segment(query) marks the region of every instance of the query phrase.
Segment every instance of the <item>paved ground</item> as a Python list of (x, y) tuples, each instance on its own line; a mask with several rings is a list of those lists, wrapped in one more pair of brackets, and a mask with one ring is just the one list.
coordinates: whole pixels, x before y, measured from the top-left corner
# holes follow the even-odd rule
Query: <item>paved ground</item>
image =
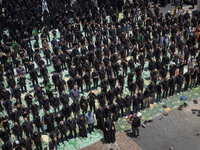
[[(172, 14), (174, 11), (175, 5), (173, 4), (169, 4), (167, 5), (165, 6), (167, 7), (160, 7), (160, 12), (164, 14), (165, 13), (168, 11), (170, 11)], [(183, 4), (183, 9), (185, 10), (189, 10), (190, 12), (196, 10), (197, 9), (197, 5), (196, 4), (193, 10), (192, 7), (192, 6), (188, 4)]]
[[(140, 133), (140, 139), (133, 138), (133, 141), (137, 143), (142, 149), (143, 150), (169, 150), (169, 146), (173, 146), (174, 150), (199, 150), (200, 148), (200, 117), (196, 115), (199, 113), (193, 114), (191, 110), (191, 109), (195, 109), (200, 110), (200, 98), (197, 105), (196, 103), (196, 105), (191, 101), (187, 103), (188, 107), (185, 108), (181, 111), (177, 109), (173, 110), (169, 112), (169, 116), (165, 117), (159, 116), (152, 120), (154, 121), (145, 128), (141, 128)], [(128, 130), (127, 135), (131, 136), (129, 131)]]

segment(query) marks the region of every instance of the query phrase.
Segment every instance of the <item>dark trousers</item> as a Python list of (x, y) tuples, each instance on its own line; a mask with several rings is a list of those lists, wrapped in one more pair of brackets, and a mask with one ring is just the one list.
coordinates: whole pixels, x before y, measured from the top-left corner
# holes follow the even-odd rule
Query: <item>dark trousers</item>
[[(57, 91), (58, 85), (57, 83), (54, 83), (55, 87), (55, 91)], [(70, 88), (69, 92), (71, 90)]]
[(131, 95), (132, 97), (135, 93), (135, 91), (131, 91)]
[(197, 82), (196, 80), (195, 87), (197, 87), (200, 83), (200, 78), (197, 77)]
[(80, 91), (79, 89), (81, 89), (81, 94), (82, 92), (83, 94), (83, 86), (82, 85), (77, 87), (79, 88), (77, 89)]
[(188, 90), (189, 84), (189, 82), (186, 82), (184, 88), (184, 90)]
[(74, 118), (78, 118), (80, 111), (76, 112), (73, 112)]
[[(143, 101), (140, 103), (141, 105), (140, 111), (141, 110), (145, 109), (144, 108), (144, 106)], [(138, 109), (138, 111), (139, 111), (139, 110)]]
[(84, 117), (87, 112), (87, 109), (84, 109), (82, 110), (82, 114)]
[(168, 94), (168, 89), (164, 89), (163, 94), (163, 98), (167, 98)]
[(72, 132), (74, 132), (74, 136), (77, 137), (76, 129), (74, 128), (75, 129), (70, 129), (70, 133), (69, 137), (72, 138), (73, 136), (72, 137)]
[(61, 140), (63, 143), (64, 139), (64, 137), (66, 141), (67, 139), (67, 132), (61, 132)]
[(5, 123), (7, 124), (3, 124), (4, 129), (7, 129), (10, 133), (10, 128), (9, 124)]
[(155, 92), (151, 93), (151, 100), (150, 101), (152, 105), (155, 101)]
[(157, 98), (156, 102), (160, 102), (161, 100), (161, 94), (157, 94)]
[(191, 82), (190, 87), (194, 87), (195, 85), (195, 78), (190, 80), (192, 81)]
[(120, 114), (118, 112), (113, 114), (112, 119), (114, 122), (118, 120), (120, 116)]
[(171, 87), (170, 89), (169, 96), (173, 96), (174, 95), (175, 87)]
[(26, 84), (24, 85), (20, 84), (21, 89), (22, 93), (27, 92)]
[(36, 78), (37, 79), (32, 79), (33, 88), (35, 86), (35, 82), (38, 86), (38, 79)]
[(93, 110), (94, 113), (96, 109), (95, 108), (95, 104), (89, 104), (91, 112)]
[(124, 70), (123, 71), (123, 76), (127, 76), (127, 69), (126, 69)]
[(87, 92), (90, 91), (91, 87), (91, 83), (86, 83), (86, 88)]
[(39, 134), (40, 132), (41, 134), (40, 130), (41, 128), (42, 132), (45, 132), (43, 126), (40, 127), (36, 127), (39, 129), (37, 129)]
[(150, 106), (151, 101), (151, 97), (147, 97), (145, 100), (145, 108), (149, 108)]
[(33, 133), (32, 131), (29, 131), (25, 132), (25, 133), (27, 137), (31, 137)]
[(20, 102), (20, 104), (22, 104), (21, 99), (21, 95), (20, 97), (16, 97), (14, 98)]
[(177, 87), (177, 93), (180, 93), (182, 89), (182, 84), (178, 84)]
[(25, 72), (28, 73), (28, 70), (27, 65), (24, 65), (25, 69)]
[(136, 136), (134, 137), (139, 136), (139, 128), (137, 127), (133, 127), (132, 125), (132, 130), (133, 136)]
[(121, 117), (123, 117), (123, 107), (120, 107), (121, 113)]
[(60, 112), (59, 106), (57, 107), (53, 107), (54, 109), (54, 113), (57, 113), (57, 109), (59, 113), (59, 110)]
[(94, 128), (94, 123), (90, 124), (88, 124), (89, 133), (92, 134), (90, 133), (94, 131), (93, 126)]
[(17, 138), (19, 141), (21, 139), (22, 141), (22, 134), (18, 134), (14, 136), (18, 137)]
[(63, 70), (66, 69), (66, 63), (64, 62), (62, 62), (62, 68)]
[(36, 150), (42, 150), (42, 143), (38, 143), (36, 144), (35, 142)]
[(46, 60), (46, 64), (49, 65), (51, 65), (52, 64), (51, 59), (52, 58), (47, 58)]
[(126, 107), (125, 110), (126, 110), (126, 114), (127, 116), (130, 115), (130, 107)]
[(93, 80), (94, 86), (94, 87), (92, 88), (97, 89), (98, 85), (98, 80)]

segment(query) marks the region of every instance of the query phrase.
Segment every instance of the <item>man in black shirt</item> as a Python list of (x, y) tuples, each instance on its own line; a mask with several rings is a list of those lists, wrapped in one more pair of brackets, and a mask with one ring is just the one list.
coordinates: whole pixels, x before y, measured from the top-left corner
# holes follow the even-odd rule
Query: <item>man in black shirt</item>
[(61, 133), (61, 140), (63, 144), (64, 142), (64, 138), (63, 140), (64, 136), (66, 141), (67, 139), (67, 128), (63, 121), (61, 121), (58, 125), (58, 130), (60, 135)]
[(157, 103), (160, 102), (161, 98), (161, 94), (162, 84), (160, 81), (160, 83), (156, 85), (157, 98), (156, 101)]
[(32, 103), (31, 107), (30, 107), (33, 118), (35, 118), (39, 113), (39, 108), (37, 104), (33, 103)]
[(77, 75), (76, 77), (76, 81), (78, 88), (79, 91), (80, 89), (82, 94), (83, 92), (83, 80), (81, 76)]
[(13, 96), (13, 92), (14, 88), (16, 85), (16, 83), (14, 77), (10, 75), (8, 80), (7, 81), (9, 87), (11, 92), (12, 97)]
[(33, 131), (33, 126), (31, 122), (26, 118), (24, 118), (24, 121), (22, 125), (23, 130), (28, 138), (29, 136), (30, 134), (32, 137)]
[(169, 80), (169, 88), (170, 86), (169, 96), (173, 96), (174, 95), (176, 82), (175, 76), (172, 76)]
[(130, 120), (130, 122), (132, 126), (132, 128), (133, 136), (139, 138), (139, 130), (141, 123), (140, 118), (136, 116), (138, 115), (136, 113), (134, 114), (133, 115)]
[(62, 79), (62, 67), (61, 69), (62, 65), (62, 64), (60, 60), (58, 60), (58, 61), (54, 66), (55, 71), (58, 73), (60, 78)]
[(103, 110), (101, 106), (99, 106), (99, 107), (96, 111), (97, 127), (98, 129), (102, 130), (104, 125), (104, 108)]
[(114, 89), (116, 84), (116, 80), (115, 76), (113, 76), (109, 78), (110, 89), (111, 87), (112, 91)]
[(127, 96), (125, 97), (123, 102), (126, 112), (126, 116), (130, 115), (131, 99), (132, 100), (130, 96), (129, 95), (125, 95)]
[(122, 87), (122, 92), (124, 87), (125, 81), (123, 74), (121, 73), (118, 77), (118, 82), (121, 87)]
[(69, 103), (69, 98), (68, 93), (67, 95), (65, 91), (63, 91), (60, 97), (60, 102), (64, 105)]
[(96, 70), (95, 68), (93, 74), (92, 72), (93, 84), (94, 84), (93, 89), (97, 89), (98, 85), (99, 74)]
[(52, 76), (52, 82), (54, 83), (55, 89), (56, 91), (58, 87), (58, 83), (60, 79), (60, 78), (58, 74), (59, 73), (54, 73)]
[(34, 88), (36, 82), (37, 86), (38, 84), (38, 75), (36, 70), (34, 69), (33, 68), (30, 72), (30, 77)]
[(7, 116), (3, 115), (0, 119), (1, 124), (3, 124), (3, 128), (8, 130), (9, 133), (10, 131), (10, 127), (8, 121), (9, 120)]
[(131, 93), (131, 97), (132, 96), (135, 94), (136, 88), (136, 84), (134, 80), (133, 81), (129, 83), (128, 88)]
[(44, 123), (46, 124), (47, 128), (47, 132), (50, 132), (54, 130), (54, 121), (53, 114), (48, 111), (47, 111), (45, 115), (44, 116)]
[(23, 147), (27, 150), (32, 150), (32, 143), (31, 139), (26, 136), (25, 135), (21, 143), (22, 147)]
[(44, 126), (43, 118), (39, 116), (38, 116), (34, 118), (34, 122), (36, 130), (40, 133), (40, 129), (41, 129), (43, 133), (44, 131), (43, 125)]
[(22, 139), (22, 129), (21, 125), (16, 122), (15, 121), (13, 128), (12, 127), (12, 132), (17, 138), (18, 139)]
[[(139, 104), (141, 104), (141, 108), (139, 109), (143, 110), (144, 108), (143, 104), (144, 96), (144, 95), (140, 89), (137, 94), (137, 99)], [(139, 110), (138, 109), (138, 111), (139, 111)]]
[(11, 142), (7, 141), (1, 146), (2, 150), (7, 150), (12, 149), (12, 145)]
[(155, 69), (156, 67), (156, 63), (152, 57), (151, 60), (150, 59), (148, 69), (151, 71)]
[(77, 118), (79, 114), (80, 110), (80, 105), (78, 101), (79, 100), (74, 100), (74, 101), (71, 106), (73, 112), (74, 118)]
[(184, 81), (184, 78), (182, 74), (180, 74), (176, 76), (177, 89), (177, 93), (178, 95), (181, 94), (183, 81)]
[(22, 103), (21, 100), (21, 92), (19, 88), (18, 89), (16, 85), (13, 91), (13, 96), (16, 100), (17, 101), (21, 102), (19, 103), (21, 104)]
[(162, 83), (163, 91), (163, 99), (168, 97), (168, 96), (169, 82), (167, 78), (167, 76)]
[(0, 132), (0, 137), (3, 141), (5, 144), (8, 140), (9, 142), (10, 136), (10, 132), (9, 134), (10, 131), (6, 129), (3, 128)]
[(41, 134), (36, 131), (35, 131), (32, 137), (32, 141), (33, 140), (37, 150), (42, 150), (42, 139)]
[(65, 91), (66, 86), (66, 82), (62, 79), (61, 78), (58, 82), (58, 86), (59, 85), (57, 90), (59, 93), (60, 98), (62, 93), (64, 91)]
[(101, 80), (101, 88), (102, 92), (106, 93), (107, 91), (108, 81), (106, 77), (105, 79)]
[(50, 99), (50, 103), (51, 105), (54, 109), (54, 113), (58, 112), (56, 110), (60, 111), (60, 107), (59, 109), (60, 104), (59, 97), (58, 99), (57, 95), (54, 94), (52, 98)]
[(86, 85), (86, 89), (88, 93), (89, 92), (91, 88), (91, 81), (89, 73), (86, 73), (83, 77), (84, 81)]
[(79, 116), (79, 119), (77, 120), (77, 124), (79, 127), (79, 133), (80, 137), (84, 138), (87, 137), (86, 123), (86, 121), (84, 117), (83, 116)]
[(26, 77), (22, 75), (20, 75), (18, 79), (19, 81), (19, 83), (22, 93), (27, 92), (26, 83), (25, 79), (26, 81)]
[(66, 122), (67, 126), (68, 127), (70, 131), (70, 135), (68, 136), (71, 138), (73, 138), (72, 134), (72, 130), (74, 133), (75, 139), (77, 135), (76, 132), (76, 120), (71, 118), (70, 116), (69, 118)]
[(124, 114), (123, 113), (123, 109), (124, 105), (123, 101), (124, 101), (120, 94), (118, 94), (117, 97), (116, 101), (119, 106), (119, 107), (121, 111), (121, 116), (122, 118)]

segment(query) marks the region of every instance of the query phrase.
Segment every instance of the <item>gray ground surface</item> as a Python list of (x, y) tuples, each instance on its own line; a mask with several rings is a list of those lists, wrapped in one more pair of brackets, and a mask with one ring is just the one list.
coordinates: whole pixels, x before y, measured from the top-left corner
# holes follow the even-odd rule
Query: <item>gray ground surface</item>
[[(188, 103), (188, 107), (185, 108), (181, 111), (176, 109), (169, 112), (169, 116), (161, 118), (163, 116), (158, 116), (157, 118), (153, 119), (153, 122), (149, 124), (146, 128), (140, 128), (140, 139), (132, 138), (141, 148), (143, 150), (169, 150), (169, 146), (173, 146), (174, 150), (200, 150), (200, 117), (195, 114), (192, 113), (191, 109), (196, 109), (200, 110), (200, 99), (198, 99), (198, 104), (195, 105), (192, 101)], [(131, 136), (130, 131), (128, 131), (126, 135)]]
[[(167, 4), (166, 7), (159, 7), (161, 13), (165, 14), (166, 13), (169, 11), (173, 14), (175, 6), (175, 5), (171, 3), (172, 4)], [(183, 4), (183, 9), (186, 10), (184, 11), (189, 10), (189, 12), (191, 12), (197, 9), (197, 5), (196, 4), (194, 9), (191, 8), (193, 7), (189, 4)], [(159, 3), (158, 6), (160, 6)]]

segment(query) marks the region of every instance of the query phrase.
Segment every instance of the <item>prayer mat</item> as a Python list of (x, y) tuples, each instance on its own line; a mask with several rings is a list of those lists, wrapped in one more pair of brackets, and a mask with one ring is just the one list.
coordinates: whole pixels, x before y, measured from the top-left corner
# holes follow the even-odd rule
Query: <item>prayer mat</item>
[(172, 109), (168, 107), (164, 109), (166, 113), (167, 112), (171, 110)]

